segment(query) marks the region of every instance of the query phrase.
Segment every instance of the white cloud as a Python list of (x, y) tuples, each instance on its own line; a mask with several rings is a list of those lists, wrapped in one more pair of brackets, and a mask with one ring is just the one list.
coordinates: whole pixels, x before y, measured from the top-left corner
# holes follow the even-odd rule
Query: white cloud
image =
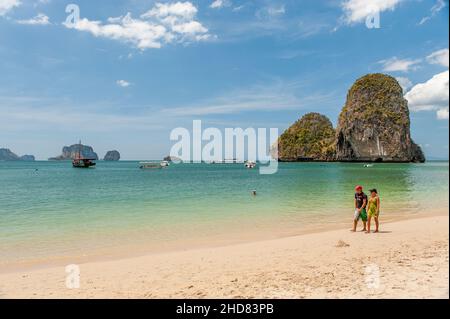
[(437, 118), (440, 120), (449, 120), (449, 110), (448, 108), (444, 109), (446, 108), (442, 109), (441, 109), (437, 111)]
[(17, 23), (27, 25), (47, 25), (51, 24), (49, 20), (49, 17), (44, 14), (40, 13), (34, 17), (30, 19), (24, 20), (17, 20)]
[(443, 9), (446, 5), (444, 0), (437, 0), (437, 2), (431, 7), (430, 11), (430, 15), (423, 17), (419, 23), (419, 25), (421, 25), (425, 23), (431, 19)]
[(212, 2), (210, 6), (210, 8), (217, 9), (217, 8), (221, 8), (223, 5), (223, 1), (221, 0), (216, 0)]
[(285, 7), (286, 6), (282, 5), (279, 7), (269, 7), (267, 10), (268, 14), (272, 16), (276, 16), (283, 15), (286, 13)]
[[(166, 128), (160, 118), (156, 119), (152, 112), (139, 114), (106, 114), (94, 108), (81, 112), (77, 106), (69, 107), (64, 107), (64, 109), (57, 109), (61, 106), (54, 105), (43, 108), (35, 108), (28, 106), (11, 106), (2, 104), (0, 107), (0, 122), (4, 131), (10, 130), (14, 132), (20, 128), (25, 126), (29, 132), (34, 130), (38, 132), (49, 128), (49, 127), (66, 132), (83, 130), (96, 132), (105, 131), (130, 130), (142, 130), (146, 131), (159, 130)], [(66, 117), (72, 118), (70, 122), (63, 124)]]
[(284, 5), (281, 5), (277, 6), (267, 6), (260, 9), (255, 13), (256, 17), (260, 19), (266, 19), (277, 18), (284, 15), (286, 12), (285, 6)]
[(302, 98), (297, 93), (301, 91), (300, 87), (297, 83), (281, 82), (268, 85), (257, 85), (246, 89), (234, 90), (225, 94), (203, 101), (201, 101), (194, 105), (189, 105), (163, 110), (164, 113), (175, 116), (202, 116), (224, 114), (235, 114), (248, 112), (261, 111), (273, 112), (284, 110), (296, 110), (313, 105), (326, 103), (335, 100), (331, 93), (323, 94), (319, 93), (313, 94), (305, 94)]
[(437, 115), (439, 119), (444, 119), (447, 113), (448, 118), (449, 98), (449, 70), (435, 75), (426, 82), (415, 85), (405, 96), (409, 103), (409, 106), (412, 111), (421, 111), (432, 110), (437, 111)]
[(414, 85), (413, 84), (407, 77), (396, 77), (396, 79), (399, 83), (401, 87), (402, 87), (404, 92), (405, 92)]
[(211, 3), (210, 8), (215, 9), (219, 9), (224, 7), (228, 7), (232, 5), (231, 1), (227, 0), (215, 0)]
[(448, 49), (444, 49), (436, 51), (431, 54), (426, 58), (428, 63), (433, 64), (438, 64), (444, 66), (448, 68), (449, 66), (449, 49), (447, 48)]
[(17, 7), (22, 3), (18, 0), (0, 0), (0, 16), (3, 16), (11, 10), (16, 7)]
[(352, 24), (362, 22), (364, 22), (368, 16), (369, 16), (389, 10), (394, 10), (395, 8), (402, 0), (346, 0), (341, 3), (341, 6), (344, 12), (344, 21), (348, 24)]
[(35, 8), (41, 5), (47, 5), (52, 2), (50, 1), (52, 0), (39, 0), (37, 1), (32, 5), (35, 7)]
[(131, 83), (125, 80), (119, 80), (115, 82), (117, 83), (116, 84), (121, 87), (125, 88), (130, 86), (131, 84)]
[(413, 69), (413, 70), (417, 68), (417, 64), (418, 64), (422, 61), (419, 59), (414, 60), (406, 59), (398, 59), (397, 57), (393, 57), (391, 58), (386, 60), (382, 60), (378, 62), (382, 64), (383, 64), (383, 71), (390, 72), (398, 71), (403, 72), (407, 72)]
[(109, 18), (107, 24), (97, 21), (91, 21), (85, 18), (80, 20), (73, 24), (65, 24), (66, 27), (90, 33), (97, 37), (102, 37), (129, 43), (142, 50), (154, 48), (161, 48), (163, 44), (174, 43), (186, 43), (196, 41), (208, 40), (212, 36), (208, 33), (208, 29), (195, 19), (198, 10), (191, 2), (175, 2), (177, 3), (167, 4), (156, 3), (154, 7), (136, 19), (132, 17), (130, 13), (124, 16), (113, 18)]
[(177, 2), (170, 4), (171, 3), (164, 4), (160, 3), (156, 3), (154, 7), (150, 10), (142, 15), (141, 14), (141, 18), (149, 18), (153, 17), (162, 18), (179, 18), (189, 20), (194, 18), (198, 11), (198, 9), (190, 2)]

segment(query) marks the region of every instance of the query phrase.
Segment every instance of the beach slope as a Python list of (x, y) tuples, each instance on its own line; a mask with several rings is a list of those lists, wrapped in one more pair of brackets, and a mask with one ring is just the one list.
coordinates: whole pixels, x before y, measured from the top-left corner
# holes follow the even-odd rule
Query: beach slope
[(352, 233), (345, 229), (223, 247), (181, 251), (116, 260), (80, 264), (80, 289), (67, 289), (65, 267), (54, 267), (24, 272), (0, 274), (0, 297), (5, 298), (300, 298), (449, 298), (449, 228), (448, 209), (442, 215), (383, 224), (381, 234)]

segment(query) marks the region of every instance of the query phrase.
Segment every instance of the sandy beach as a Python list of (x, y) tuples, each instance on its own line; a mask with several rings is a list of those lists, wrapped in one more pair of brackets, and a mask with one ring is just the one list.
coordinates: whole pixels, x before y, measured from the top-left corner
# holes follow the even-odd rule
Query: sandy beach
[(383, 224), (379, 234), (351, 233), (348, 229), (344, 229), (264, 241), (220, 247), (162, 253), (124, 259), (80, 264), (80, 287), (76, 289), (67, 289), (65, 267), (53, 267), (22, 272), (4, 273), (0, 275), (0, 298), (7, 298), (449, 298), (449, 223), (448, 210), (441, 210), (441, 216), (427, 217)]

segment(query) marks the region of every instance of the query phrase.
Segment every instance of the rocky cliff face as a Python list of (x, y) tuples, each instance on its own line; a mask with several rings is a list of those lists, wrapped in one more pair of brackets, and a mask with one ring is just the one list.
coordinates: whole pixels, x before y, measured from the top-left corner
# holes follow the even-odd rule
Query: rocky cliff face
[(0, 160), (7, 161), (14, 161), (19, 160), (19, 156), (18, 156), (9, 149), (3, 148), (1, 148), (0, 151)]
[[(80, 144), (73, 144), (75, 145), (68, 146), (64, 146), (62, 150), (62, 154), (56, 157), (50, 158), (48, 159), (51, 160), (71, 160), (75, 158), (80, 150)], [(81, 155), (83, 158), (87, 158), (91, 159), (98, 160), (98, 155), (94, 151), (92, 147), (90, 146), (85, 145), (81, 145)]]
[(119, 161), (120, 159), (120, 153), (116, 150), (112, 150), (114, 151), (108, 151), (104, 157), (104, 161)]
[(32, 155), (25, 155), (20, 157), (14, 153), (9, 149), (4, 148), (0, 148), (0, 160), (5, 161), (34, 161), (35, 159), (36, 158)]
[(308, 113), (286, 130), (279, 138), (278, 143), (279, 160), (282, 161), (326, 161), (334, 159), (335, 149), (334, 145), (335, 139), (335, 131), (330, 121), (326, 116), (316, 113)]
[(357, 80), (348, 92), (346, 103), (340, 115), (336, 132), (336, 159), (340, 161), (364, 161), (387, 162), (425, 162), (425, 157), (420, 147), (413, 142), (410, 135), (410, 122), (408, 105), (403, 96), (403, 90), (395, 78), (382, 74), (369, 74)]

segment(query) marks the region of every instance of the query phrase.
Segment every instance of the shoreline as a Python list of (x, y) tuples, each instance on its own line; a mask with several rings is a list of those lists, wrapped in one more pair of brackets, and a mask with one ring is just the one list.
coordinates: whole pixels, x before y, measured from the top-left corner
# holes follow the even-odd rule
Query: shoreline
[[(52, 256), (30, 259), (23, 261), (13, 261), (0, 263), (0, 275), (24, 271), (32, 271), (63, 266), (74, 263), (81, 264), (93, 262), (108, 262), (125, 259), (135, 258), (152, 255), (158, 255), (168, 253), (173, 253), (203, 249), (211, 249), (276, 240), (307, 235), (324, 233), (339, 230), (350, 229), (351, 225), (351, 217), (349, 217), (347, 222), (342, 222), (338, 224), (330, 224), (324, 225), (314, 224), (310, 224), (301, 229), (295, 228), (285, 229), (281, 230), (274, 227), (268, 229), (256, 231), (254, 230), (244, 233), (240, 231), (233, 233), (230, 239), (230, 233), (204, 237), (205, 238), (193, 238), (160, 243), (142, 244), (124, 244), (114, 248), (97, 248), (81, 254), (58, 256)], [(435, 208), (425, 213), (415, 212), (409, 216), (404, 213), (394, 215), (387, 213), (388, 218), (380, 220), (381, 226), (402, 221), (420, 219), (439, 216), (449, 216), (448, 208)], [(362, 225), (359, 221), (358, 228)]]
[[(377, 234), (350, 233), (348, 228), (216, 247), (198, 248), (160, 253), (152, 253), (141, 256), (99, 261), (90, 261), (79, 264), (81, 271), (81, 288), (72, 290), (65, 287), (65, 267), (49, 267), (27, 271), (0, 273), (0, 296), (16, 298), (217, 298), (318, 298), (355, 298), (364, 296), (359, 294), (362, 290), (368, 297), (419, 298), (448, 298), (448, 209), (442, 209), (441, 215), (415, 218), (381, 224), (381, 232)], [(364, 288), (364, 266), (377, 264), (384, 287), (376, 290)]]

